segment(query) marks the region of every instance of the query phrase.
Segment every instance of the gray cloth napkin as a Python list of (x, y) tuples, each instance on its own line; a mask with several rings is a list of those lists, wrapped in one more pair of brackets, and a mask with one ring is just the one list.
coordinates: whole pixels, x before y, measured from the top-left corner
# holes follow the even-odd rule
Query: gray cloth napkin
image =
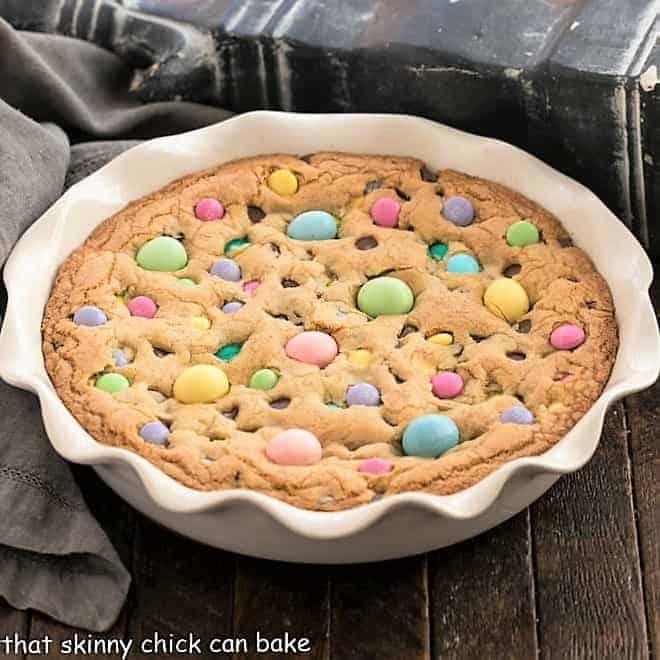
[[(189, 103), (167, 102), (141, 105), (126, 94), (132, 73), (116, 56), (87, 43), (61, 36), (16, 32), (0, 18), (0, 234), (0, 266), (21, 233), (61, 195), (66, 185), (72, 185), (136, 142), (127, 138), (146, 138), (195, 128), (225, 119), (230, 114), (222, 110)], [(130, 577), (102, 529), (91, 515), (72, 476), (69, 466), (53, 451), (43, 429), (37, 399), (31, 394), (0, 383), (0, 595), (18, 609), (35, 608), (65, 623), (95, 631), (108, 630), (120, 612), (130, 584)], [(119, 137), (122, 141), (103, 141)], [(82, 142), (92, 138), (102, 141)]]

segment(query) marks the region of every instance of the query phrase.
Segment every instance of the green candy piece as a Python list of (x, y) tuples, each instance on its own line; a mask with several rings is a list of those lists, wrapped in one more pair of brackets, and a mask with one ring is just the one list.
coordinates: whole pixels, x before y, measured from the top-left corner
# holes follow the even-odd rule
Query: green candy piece
[(506, 234), (507, 243), (512, 246), (522, 247), (536, 243), (539, 241), (539, 234), (538, 230), (534, 224), (525, 220), (521, 220), (515, 222), (508, 227)]
[(441, 242), (436, 242), (429, 246), (428, 249), (429, 256), (433, 259), (439, 261), (443, 259), (447, 253), (448, 249), (448, 244)]
[(220, 359), (224, 361), (229, 361), (233, 359), (240, 351), (242, 347), (242, 343), (231, 343), (221, 347), (215, 352), (215, 356)]
[(186, 287), (192, 287), (197, 285), (196, 281), (190, 278), (179, 278), (178, 281), (179, 284)]
[(249, 243), (247, 236), (243, 236), (243, 237), (232, 239), (227, 242), (224, 247), (224, 254), (227, 255), (233, 250)]
[(254, 389), (265, 390), (271, 389), (277, 384), (279, 377), (277, 373), (270, 369), (260, 369), (253, 373), (249, 382), (249, 387)]
[(177, 271), (184, 267), (188, 261), (188, 257), (185, 249), (181, 242), (169, 236), (160, 236), (147, 241), (138, 251), (136, 257), (137, 262), (143, 269), (154, 271)]
[(414, 298), (412, 291), (406, 283), (396, 278), (384, 276), (372, 279), (361, 287), (357, 297), (357, 305), (360, 310), (372, 317), (376, 317), (380, 315), (395, 315), (406, 314), (413, 308)]
[(122, 375), (117, 373), (107, 373), (98, 378), (95, 383), (95, 387), (101, 390), (113, 394), (129, 387), (130, 385), (129, 381)]

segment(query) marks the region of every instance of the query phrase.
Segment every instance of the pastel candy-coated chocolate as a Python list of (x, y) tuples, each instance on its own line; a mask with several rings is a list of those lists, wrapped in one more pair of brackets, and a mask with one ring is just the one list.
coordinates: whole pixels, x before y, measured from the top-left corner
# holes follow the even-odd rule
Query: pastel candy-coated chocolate
[(380, 402), (380, 393), (376, 387), (369, 383), (361, 382), (348, 387), (346, 394), (346, 401), (349, 406), (357, 405), (374, 406), (378, 406)]
[(357, 350), (350, 351), (347, 356), (347, 359), (350, 364), (363, 368), (369, 365), (372, 359), (372, 354), (369, 350), (365, 349), (355, 349)]
[(473, 222), (474, 216), (474, 208), (471, 202), (466, 198), (462, 196), (450, 196), (444, 202), (442, 212), (443, 216), (449, 221), (458, 226), (464, 227), (469, 225)]
[(210, 403), (224, 396), (229, 391), (229, 383), (227, 377), (223, 371), (216, 366), (200, 364), (185, 369), (177, 378), (174, 383), (173, 390), (174, 396), (179, 402), (187, 404), (200, 403)]
[(526, 407), (518, 405), (512, 405), (503, 410), (500, 415), (500, 421), (503, 423), (522, 424), (527, 425), (532, 424), (534, 420), (534, 415)]
[(399, 201), (393, 197), (382, 197), (375, 201), (370, 210), (370, 214), (374, 223), (379, 226), (388, 227), (397, 227), (401, 205)]
[(199, 200), (195, 205), (195, 216), (202, 221), (211, 221), (220, 219), (224, 216), (225, 210), (223, 205), (218, 199), (207, 197)]
[(223, 313), (228, 314), (236, 312), (243, 307), (244, 303), (237, 301), (231, 301), (224, 304), (221, 309), (222, 309)]
[(195, 316), (190, 319), (191, 324), (195, 329), (205, 331), (203, 330), (208, 330), (211, 326), (211, 320), (204, 316)]
[(462, 377), (457, 373), (449, 371), (440, 371), (431, 378), (432, 388), (434, 394), (438, 397), (444, 399), (452, 398), (460, 394), (463, 388), (464, 384)]
[(585, 340), (585, 332), (581, 327), (574, 324), (566, 323), (559, 326), (553, 330), (550, 336), (550, 342), (553, 347), (559, 350), (571, 350), (581, 345)]
[(428, 247), (428, 252), (431, 258), (438, 261), (442, 260), (446, 256), (448, 249), (448, 244), (441, 242), (437, 242), (432, 244)]
[(158, 308), (155, 302), (150, 298), (146, 296), (138, 296), (127, 302), (127, 307), (132, 315), (149, 319), (154, 317)]
[(410, 422), (404, 431), (402, 441), (403, 452), (407, 455), (430, 458), (436, 458), (459, 443), (459, 432), (457, 426), (451, 418), (442, 414), (427, 414), (419, 417)]
[(138, 251), (136, 257), (137, 262), (143, 269), (154, 271), (176, 271), (182, 269), (187, 263), (188, 259), (186, 251), (181, 242), (170, 236), (160, 236), (147, 241)]
[(500, 278), (493, 281), (486, 289), (483, 300), (486, 307), (496, 316), (511, 323), (515, 322), (528, 312), (530, 304), (529, 299), (525, 290), (520, 283), (515, 280), (508, 278)]
[(428, 337), (427, 341), (436, 344), (444, 346), (450, 346), (453, 342), (453, 335), (445, 332), (441, 332)]
[(229, 240), (224, 247), (224, 254), (229, 254), (233, 250), (244, 246), (249, 244), (249, 240), (247, 236), (243, 236)]
[(265, 368), (258, 370), (252, 374), (249, 383), (250, 388), (262, 390), (268, 390), (274, 388), (280, 378), (274, 370)]
[(518, 247), (522, 247), (536, 243), (539, 241), (539, 234), (538, 230), (534, 224), (525, 220), (521, 220), (513, 223), (509, 226), (506, 232), (506, 241), (511, 246)]
[(297, 215), (289, 224), (287, 228), (287, 234), (290, 238), (307, 241), (312, 240), (326, 240), (335, 238), (337, 235), (337, 222), (333, 215), (325, 211), (319, 210), (310, 210)]
[(95, 387), (103, 391), (110, 393), (115, 393), (127, 388), (130, 386), (129, 381), (123, 375), (116, 373), (107, 373), (98, 378), (95, 383)]
[(245, 292), (250, 293), (256, 290), (260, 285), (260, 280), (256, 279), (245, 282), (242, 286), (242, 290)]
[(112, 355), (115, 366), (120, 367), (126, 366), (130, 362), (123, 349), (118, 348), (113, 351)]
[(337, 345), (333, 337), (325, 333), (317, 331), (305, 331), (289, 339), (287, 343), (285, 349), (287, 355), (292, 358), (301, 362), (315, 365), (320, 367), (324, 367), (334, 360), (338, 351)]
[(241, 277), (241, 270), (239, 264), (232, 259), (223, 257), (216, 260), (212, 265), (209, 272), (214, 275), (228, 281), (239, 281)]
[(292, 171), (284, 168), (280, 168), (272, 172), (267, 179), (267, 184), (270, 189), (277, 194), (284, 196), (289, 196), (295, 194), (298, 189), (298, 183), (297, 178)]
[(392, 468), (392, 465), (391, 461), (381, 458), (376, 457), (365, 459), (359, 464), (358, 469), (359, 472), (376, 475), (385, 474), (390, 472)]
[(318, 439), (311, 432), (301, 429), (289, 429), (275, 434), (270, 440), (266, 448), (266, 454), (271, 461), (281, 465), (298, 466), (313, 465), (322, 459), (322, 448)]
[(101, 325), (107, 322), (107, 316), (100, 308), (89, 305), (85, 305), (76, 310), (73, 316), (73, 322), (77, 325), (89, 326), (91, 327)]
[(357, 304), (359, 309), (370, 316), (375, 317), (382, 315), (395, 315), (406, 314), (412, 309), (414, 302), (414, 296), (409, 286), (401, 280), (393, 277), (383, 276), (368, 281), (360, 288), (357, 298)]
[(447, 263), (446, 268), (447, 272), (463, 274), (468, 273), (478, 273), (480, 269), (478, 261), (471, 255), (464, 253), (459, 253), (450, 257)]
[(242, 343), (230, 343), (225, 345), (220, 348), (215, 352), (215, 356), (220, 359), (224, 361), (229, 361), (236, 357), (240, 351), (242, 347)]
[(180, 278), (179, 277), (178, 282), (181, 286), (189, 287), (196, 286), (197, 282), (194, 280), (190, 278)]
[(159, 421), (151, 421), (143, 425), (138, 432), (144, 441), (149, 443), (163, 446), (167, 446), (168, 442), (169, 432), (169, 428)]

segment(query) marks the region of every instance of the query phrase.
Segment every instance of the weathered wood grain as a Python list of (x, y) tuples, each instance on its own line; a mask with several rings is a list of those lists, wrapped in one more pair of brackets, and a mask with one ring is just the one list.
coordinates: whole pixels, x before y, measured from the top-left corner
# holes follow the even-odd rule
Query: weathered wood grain
[(520, 660), (536, 657), (535, 609), (528, 513), (527, 509), (498, 527), (475, 538), (430, 554), (429, 576), (432, 622), (433, 656), (437, 658), (513, 658)]
[(564, 478), (531, 507), (536, 569), (536, 591), (540, 658), (646, 658), (648, 653), (639, 559), (632, 503), (631, 480), (623, 406), (618, 402), (607, 414), (600, 445), (592, 460), (581, 470)]
[(327, 568), (322, 566), (300, 565), (242, 557), (238, 559), (234, 611), (234, 635), (248, 639), (249, 653), (241, 656), (247, 658), (273, 658), (282, 656), (271, 653), (256, 653), (256, 633), (271, 640), (283, 636), (286, 631), (294, 638), (306, 638), (310, 640), (310, 652), (304, 656), (315, 660), (323, 660), (329, 657), (328, 637), (330, 608), (329, 599), (329, 577)]
[(394, 561), (348, 566), (338, 566), (330, 569), (331, 589), (330, 657), (339, 660), (390, 658), (401, 660), (413, 660), (429, 657), (429, 609), (427, 579), (427, 560), (424, 555)]
[[(0, 638), (4, 638), (6, 634), (13, 640), (14, 634), (18, 634), (21, 639), (27, 639), (29, 632), (29, 613), (17, 610), (10, 606), (4, 599), (0, 598)], [(23, 660), (26, 655), (22, 654), (12, 656), (18, 660)], [(0, 647), (0, 656), (1, 658), (5, 647)]]

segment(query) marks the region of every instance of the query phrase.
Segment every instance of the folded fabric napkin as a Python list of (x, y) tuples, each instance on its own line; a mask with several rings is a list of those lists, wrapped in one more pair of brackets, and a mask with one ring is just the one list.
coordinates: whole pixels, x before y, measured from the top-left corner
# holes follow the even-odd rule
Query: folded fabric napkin
[[(87, 43), (61, 36), (16, 32), (0, 18), (0, 168), (0, 265), (4, 263), (19, 235), (53, 203), (65, 189), (135, 143), (127, 138), (146, 138), (200, 127), (228, 118), (228, 111), (189, 103), (167, 102), (142, 105), (127, 96), (131, 72), (115, 55)], [(42, 427), (38, 401), (32, 394), (12, 388), (0, 381), (0, 566), (0, 595), (16, 608), (35, 608), (69, 625), (100, 631), (109, 628), (120, 613), (131, 579), (101, 528), (91, 515), (65, 461), (53, 451)], [(0, 315), (6, 294), (1, 286)]]

